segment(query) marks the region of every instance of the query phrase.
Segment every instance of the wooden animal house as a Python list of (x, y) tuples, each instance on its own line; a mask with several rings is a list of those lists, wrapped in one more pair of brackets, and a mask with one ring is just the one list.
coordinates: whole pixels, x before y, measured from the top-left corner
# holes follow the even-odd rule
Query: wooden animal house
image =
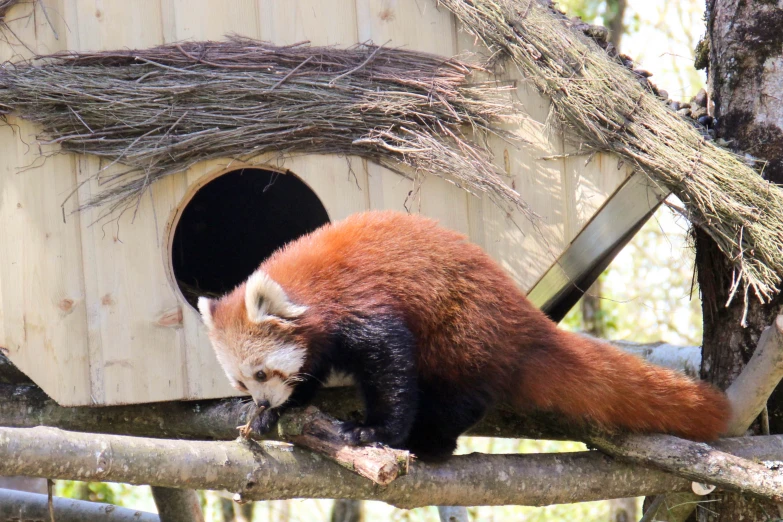
[[(498, 82), (513, 81), (513, 89), (504, 92), (523, 109), (524, 119), (507, 128), (523, 138), (516, 144), (493, 134), (488, 139), (495, 167), (528, 206), (535, 220), (517, 209), (510, 211), (485, 194), (471, 194), (456, 180), (402, 168), (402, 172), (357, 154), (246, 152), (240, 159), (233, 153), (200, 161), (150, 184), (131, 206), (106, 218), (106, 206), (90, 206), (74, 212), (110, 186), (114, 175), (127, 170), (126, 164), (35, 140), (42, 127), (12, 112), (0, 130), (0, 343), (11, 360), (60, 405), (105, 405), (222, 397), (235, 394), (215, 359), (193, 302), (198, 295), (223, 293), (241, 281), (273, 250), (320, 225), (366, 209), (396, 209), (424, 213), (469, 236), (500, 262), (536, 304), (560, 318), (666, 195), (613, 154), (575, 154), (563, 135), (547, 127), (551, 101), (540, 96), (512, 66)], [(107, 2), (45, 0), (48, 18), (25, 2), (5, 15), (14, 36), (26, 45), (0, 45), (0, 61), (18, 62), (39, 53), (149, 49), (166, 43), (219, 41), (231, 34), (284, 46), (303, 42), (342, 49), (371, 41), (383, 48), (425, 52), (448, 58), (468, 51), (485, 56), (489, 51), (463, 31), (455, 16), (432, 0), (239, 0), (228, 3), (216, 0)]]

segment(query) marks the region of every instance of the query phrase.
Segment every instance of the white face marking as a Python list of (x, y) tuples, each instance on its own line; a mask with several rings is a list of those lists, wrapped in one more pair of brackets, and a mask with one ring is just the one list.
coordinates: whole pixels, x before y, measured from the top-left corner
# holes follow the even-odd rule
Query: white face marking
[[(255, 364), (244, 362), (238, 365), (239, 375), (233, 376), (234, 381), (238, 378), (245, 386), (255, 402), (269, 401), (271, 408), (278, 407), (287, 401), (294, 389), (295, 381), (291, 380), (301, 369), (304, 363), (306, 353), (304, 348), (290, 343), (271, 350), (261, 363), (258, 363), (258, 356), (254, 355), (252, 360)], [(255, 377), (259, 371), (263, 371), (267, 377), (266, 381), (260, 382)]]
[(291, 344), (292, 345), (285, 345), (278, 349), (272, 352), (266, 357), (265, 362), (266, 367), (275, 370), (279, 371), (284, 374), (290, 376), (298, 372), (304, 364), (306, 353), (305, 349), (299, 346)]

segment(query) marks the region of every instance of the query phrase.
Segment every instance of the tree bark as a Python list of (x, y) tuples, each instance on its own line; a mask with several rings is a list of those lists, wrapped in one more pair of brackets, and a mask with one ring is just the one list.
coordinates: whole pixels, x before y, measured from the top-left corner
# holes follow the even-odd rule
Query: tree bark
[[(707, 46), (709, 50), (708, 71), (712, 115), (716, 117), (716, 136), (738, 151), (767, 161), (763, 171), (764, 177), (776, 183), (783, 182), (783, 67), (783, 10), (778, 2), (733, 0), (707, 0)], [(763, 306), (750, 295), (745, 329), (739, 326), (744, 313), (741, 295), (725, 308), (732, 275), (725, 258), (706, 234), (696, 230), (696, 260), (699, 284), (702, 295), (704, 322), (704, 337), (702, 371), (703, 377), (725, 388), (736, 378), (751, 355), (763, 330), (781, 310), (780, 295), (771, 303)], [(721, 492), (710, 496), (709, 509), (698, 510), (695, 517), (702, 522), (747, 521), (766, 520), (779, 512), (776, 505), (731, 493)], [(779, 387), (770, 400), (770, 428), (773, 433), (783, 433), (783, 393)], [(758, 433), (759, 427), (757, 422), (753, 429)]]
[[(56, 522), (160, 522), (157, 515), (107, 504), (54, 497), (53, 502)], [(11, 490), (0, 489), (0, 520), (18, 522), (41, 522), (50, 520), (47, 494), (23, 492)]]
[[(783, 377), (783, 316), (778, 316), (773, 324), (763, 332), (756, 349), (742, 372), (725, 391), (732, 405), (732, 416), (729, 421), (726, 436), (743, 436), (763, 409), (770, 395)], [(655, 509), (665, 509), (657, 518), (662, 521), (679, 522), (687, 519), (701, 500), (698, 495), (678, 494), (663, 501), (652, 503), (650, 498), (647, 503)], [(648, 506), (648, 511), (653, 508)]]
[[(408, 474), (382, 488), (348, 470), (309, 451), (275, 441), (257, 443), (245, 441), (221, 442), (183, 441), (65, 432), (53, 428), (39, 427), (27, 429), (0, 428), (0, 474), (17, 474), (58, 479), (120, 482), (186, 489), (209, 489), (235, 492), (244, 501), (296, 498), (344, 498), (380, 500), (405, 509), (429, 505), (546, 505), (645, 495), (687, 490), (692, 482), (657, 470), (622, 463), (596, 451), (555, 454), (488, 455), (476, 454), (456, 456), (441, 464), (413, 463)], [(783, 460), (783, 435), (749, 440), (723, 439), (715, 447), (746, 459)]]
[(783, 476), (777, 470), (771, 471), (764, 466), (713, 448), (706, 444), (694, 442), (667, 435), (649, 435), (644, 437), (636, 436), (622, 436), (610, 438), (600, 437), (592, 437), (589, 442), (604, 452), (628, 462), (651, 466), (700, 482), (724, 487), (725, 489), (742, 491), (759, 497), (772, 499), (778, 502), (783, 502)]
[(298, 446), (310, 449), (349, 469), (381, 486), (386, 486), (402, 475), (406, 474), (409, 468), (411, 457), (408, 451), (395, 449), (385, 446), (347, 446), (341, 436), (337, 421), (311, 405), (299, 414), (283, 416), (277, 426), (278, 432), (284, 440), (292, 442)]

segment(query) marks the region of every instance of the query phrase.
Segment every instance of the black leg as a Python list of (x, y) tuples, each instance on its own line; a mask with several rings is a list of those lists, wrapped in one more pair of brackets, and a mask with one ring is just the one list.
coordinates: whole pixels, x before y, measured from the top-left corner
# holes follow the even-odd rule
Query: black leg
[(423, 461), (435, 462), (444, 460), (451, 456), (456, 448), (458, 437), (479, 421), (483, 417), (491, 402), (489, 398), (479, 392), (472, 393), (456, 392), (450, 393), (447, 387), (435, 387), (423, 386), (420, 393), (419, 410), (409, 438), (403, 445)]
[(413, 336), (401, 319), (387, 316), (353, 321), (342, 329), (343, 346), (348, 360), (346, 364), (354, 374), (364, 399), (366, 412), (364, 422), (360, 424), (347, 422), (342, 425), (345, 440), (354, 445), (378, 442), (397, 447), (407, 438), (416, 415), (418, 395), (414, 357), (415, 342)]

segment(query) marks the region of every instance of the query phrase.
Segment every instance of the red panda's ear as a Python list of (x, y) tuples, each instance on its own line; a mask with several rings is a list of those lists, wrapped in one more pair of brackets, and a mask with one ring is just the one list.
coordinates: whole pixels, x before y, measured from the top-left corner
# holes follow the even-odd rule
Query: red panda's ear
[(248, 279), (245, 289), (245, 302), (248, 318), (251, 322), (259, 323), (271, 317), (275, 318), (292, 319), (300, 316), (306, 311), (308, 307), (296, 305), (292, 303), (280, 285), (269, 277), (265, 272), (258, 270)]
[(206, 297), (199, 297), (197, 305), (203, 321), (204, 323), (210, 330), (214, 328), (213, 316), (216, 305), (215, 301)]

